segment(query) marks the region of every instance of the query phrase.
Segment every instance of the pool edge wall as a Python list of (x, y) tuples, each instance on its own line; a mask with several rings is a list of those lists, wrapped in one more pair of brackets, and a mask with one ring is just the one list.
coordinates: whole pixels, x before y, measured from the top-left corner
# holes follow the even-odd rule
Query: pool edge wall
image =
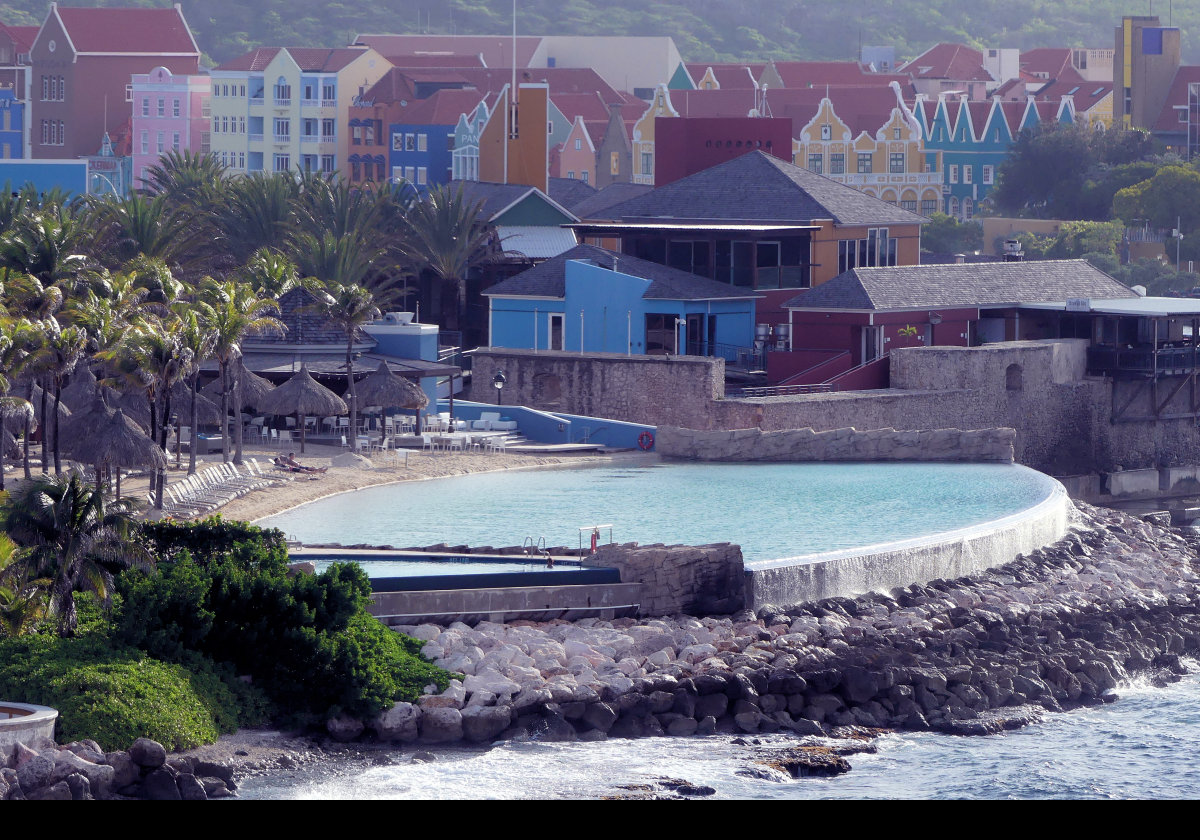
[(794, 562), (778, 561), (770, 567), (746, 569), (746, 606), (751, 609), (815, 601), (831, 597), (853, 597), (873, 591), (886, 593), (893, 589), (936, 579), (953, 579), (1009, 563), (1019, 555), (1037, 550), (1062, 538), (1068, 531), (1072, 504), (1064, 486), (1054, 479), (1050, 495), (1025, 511), (973, 527), (931, 536), (928, 540), (911, 540), (900, 544), (792, 558)]
[(20, 716), (6, 719), (0, 719), (0, 757), (6, 761), (10, 758), (17, 743), (31, 743), (40, 736), (53, 740), (55, 726), (59, 712), (51, 707), (0, 700), (0, 707), (20, 710), (29, 713)]

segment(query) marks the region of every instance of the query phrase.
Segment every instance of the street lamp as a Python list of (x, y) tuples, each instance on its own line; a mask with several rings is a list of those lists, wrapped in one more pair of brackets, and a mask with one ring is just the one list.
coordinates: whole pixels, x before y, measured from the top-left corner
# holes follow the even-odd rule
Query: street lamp
[(497, 397), (497, 405), (502, 405), (502, 390), (507, 383), (507, 379), (503, 371), (497, 371), (492, 380), (492, 386), (496, 389)]

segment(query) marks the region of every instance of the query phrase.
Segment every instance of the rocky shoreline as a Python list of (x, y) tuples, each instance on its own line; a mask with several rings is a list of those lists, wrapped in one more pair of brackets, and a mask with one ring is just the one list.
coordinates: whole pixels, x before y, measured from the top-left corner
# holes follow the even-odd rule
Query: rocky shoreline
[(1081, 505), (1071, 534), (1056, 544), (993, 570), (952, 581), (937, 580), (884, 594), (773, 608), (719, 618), (672, 617), (659, 619), (400, 627), (395, 628), (427, 641), (424, 653), (441, 667), (464, 674), (446, 692), (397, 706), (372, 721), (332, 720), (329, 734), (345, 741), (363, 736), (400, 743), (486, 743), (496, 739), (597, 740), (609, 737), (774, 732), (827, 736), (844, 726), (987, 734), (1026, 724), (1042, 713), (1107, 702), (1121, 682), (1143, 673), (1168, 682), (1186, 671), (1180, 658), (1200, 652), (1200, 574), (1196, 568), (1199, 539), (1191, 532), (1173, 531), (1119, 512)]

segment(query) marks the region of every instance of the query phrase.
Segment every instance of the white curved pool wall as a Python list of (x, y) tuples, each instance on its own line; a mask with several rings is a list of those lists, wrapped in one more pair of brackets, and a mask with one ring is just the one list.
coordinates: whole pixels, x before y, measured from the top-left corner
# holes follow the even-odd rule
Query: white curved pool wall
[(1061, 539), (1067, 533), (1072, 502), (1060, 482), (1046, 477), (1051, 484), (1049, 495), (1037, 504), (1021, 512), (975, 526), (909, 540), (767, 561), (747, 562), (747, 607), (755, 609), (768, 605), (787, 605), (833, 597), (852, 597), (873, 591), (881, 592), (938, 579), (951, 579), (993, 568)]
[(14, 746), (19, 743), (31, 743), (40, 736), (52, 739), (59, 712), (49, 707), (0, 700), (0, 757), (6, 760), (11, 756)]

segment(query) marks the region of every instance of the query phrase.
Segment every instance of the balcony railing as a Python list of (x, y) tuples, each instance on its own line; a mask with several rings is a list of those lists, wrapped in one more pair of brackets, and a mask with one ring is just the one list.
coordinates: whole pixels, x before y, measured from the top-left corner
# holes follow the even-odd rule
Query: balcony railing
[(275, 106), (279, 107), (290, 106), (292, 101), (290, 97), (288, 98), (275, 97), (273, 101)]
[(306, 98), (301, 100), (301, 107), (315, 107), (320, 105), (320, 100), (314, 99), (310, 99)]
[(301, 143), (317, 143), (320, 141), (320, 137), (317, 135), (301, 135)]
[(264, 134), (260, 133), (248, 133), (248, 142), (262, 142), (264, 139)]
[(1200, 347), (1190, 346), (1162, 347), (1156, 350), (1151, 347), (1118, 348), (1114, 347), (1091, 347), (1088, 352), (1088, 369), (1095, 372), (1120, 377), (1145, 377), (1190, 374), (1200, 369)]
[(274, 143), (279, 144), (287, 144), (291, 142), (291, 137), (287, 134), (274, 134), (273, 139)]

